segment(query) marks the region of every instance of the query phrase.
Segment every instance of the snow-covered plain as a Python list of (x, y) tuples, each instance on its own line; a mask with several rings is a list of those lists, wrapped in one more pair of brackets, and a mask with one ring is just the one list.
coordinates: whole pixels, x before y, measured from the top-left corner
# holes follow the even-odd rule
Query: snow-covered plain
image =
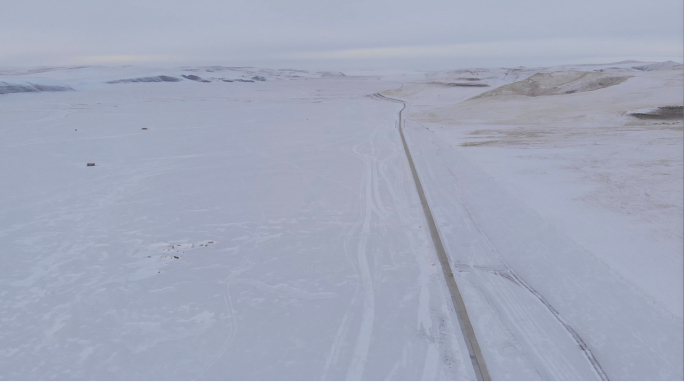
[[(488, 69), (434, 73), (348, 73), (215, 67), (183, 68), (89, 67), (0, 70), (0, 98), (0, 237), (6, 249), (0, 256), (0, 379), (202, 380), (241, 379), (475, 379), (475, 375), (430, 236), (398, 132), (399, 105), (370, 96), (377, 92), (407, 102), (403, 128), (492, 378), (507, 379), (682, 379), (682, 121), (639, 120), (627, 113), (665, 105), (682, 105), (681, 66), (667, 63), (620, 63), (607, 65), (527, 69)], [(522, 83), (484, 93), (531, 76), (530, 86)], [(521, 95), (529, 87), (537, 97)]]

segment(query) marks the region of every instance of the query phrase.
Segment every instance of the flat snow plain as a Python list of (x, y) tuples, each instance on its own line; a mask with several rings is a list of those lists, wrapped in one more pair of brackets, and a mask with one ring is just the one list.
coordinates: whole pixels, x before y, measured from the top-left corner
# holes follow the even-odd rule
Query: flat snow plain
[(441, 274), (396, 127), (399, 105), (367, 97), (392, 85), (374, 78), (314, 77), (310, 79), (269, 77), (265, 82), (102, 83), (106, 81), (147, 75), (94, 68), (43, 73), (73, 85), (77, 91), (2, 95), (2, 241), (10, 247), (3, 253), (0, 298), (0, 378), (9, 379), (189, 380), (194, 379), (450, 379), (474, 377)]
[[(434, 73), (336, 73), (213, 67), (177, 69), (120, 67), (50, 68), (0, 71), (0, 84), (68, 86), (74, 91), (0, 94), (0, 224), (0, 238), (6, 247), (0, 258), (0, 380), (82, 379), (91, 380), (309, 380), (314, 379), (415, 380), (476, 378), (443, 277), (398, 134), (399, 105), (371, 97), (375, 92), (406, 101), (404, 128), (411, 151), (493, 379), (599, 379), (682, 379), (682, 122), (640, 121), (626, 112), (665, 105), (682, 105), (681, 67), (638, 70), (634, 62), (611, 65), (528, 69), (490, 69)], [(588, 91), (583, 79), (567, 94), (535, 96), (505, 94), (469, 99), (482, 93), (545, 71), (631, 76), (606, 88)], [(177, 77), (179, 82), (105, 82), (162, 75)], [(263, 76), (253, 82), (225, 81)], [(184, 79), (192, 74), (210, 82)]]

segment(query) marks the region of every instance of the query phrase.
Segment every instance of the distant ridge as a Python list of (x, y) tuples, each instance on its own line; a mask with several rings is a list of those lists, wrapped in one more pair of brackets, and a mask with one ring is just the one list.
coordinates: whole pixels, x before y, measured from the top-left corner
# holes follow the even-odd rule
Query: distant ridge
[(13, 84), (5, 82), (0, 82), (0, 94), (19, 93), (46, 92), (73, 91), (74, 89), (68, 86), (45, 85), (29, 83), (25, 84)]
[(638, 70), (645, 71), (649, 71), (666, 69), (670, 69), (680, 67), (682, 67), (682, 64), (672, 61), (668, 61), (664, 62), (660, 62), (641, 66), (634, 66), (633, 68)]
[(171, 76), (159, 75), (161, 76), (144, 77), (127, 79), (123, 79), (111, 81), (107, 81), (106, 84), (128, 83), (151, 82), (178, 82), (182, 80)]

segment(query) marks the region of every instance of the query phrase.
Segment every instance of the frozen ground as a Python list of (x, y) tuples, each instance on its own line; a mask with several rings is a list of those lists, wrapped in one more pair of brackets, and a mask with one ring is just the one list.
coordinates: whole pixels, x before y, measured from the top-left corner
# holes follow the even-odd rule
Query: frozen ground
[(681, 67), (671, 63), (620, 63), (607, 65), (528, 69), (495, 69), (432, 73), (348, 73), (215, 67), (189, 68), (80, 67), (0, 70), (0, 177), (0, 237), (6, 249), (0, 256), (0, 379), (202, 380), (213, 379), (475, 379), (474, 374), (397, 131), (399, 105), (368, 96), (377, 92), (406, 101), (404, 131), (493, 379), (682, 379), (682, 120), (639, 119), (628, 114), (682, 103)]

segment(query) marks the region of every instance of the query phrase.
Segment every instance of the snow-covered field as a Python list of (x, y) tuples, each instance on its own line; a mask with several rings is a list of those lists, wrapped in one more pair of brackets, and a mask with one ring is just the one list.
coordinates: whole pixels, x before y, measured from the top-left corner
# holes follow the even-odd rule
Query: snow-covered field
[(348, 73), (215, 67), (181, 68), (94, 67), (0, 70), (0, 238), (6, 249), (0, 255), (0, 379), (202, 380), (241, 379), (476, 379), (399, 137), (398, 113), (402, 105), (370, 96), (377, 92), (406, 102), (404, 131), (492, 379), (682, 379), (682, 119), (631, 117), (660, 106), (682, 106), (682, 68), (669, 63), (620, 63), (608, 65), (476, 70), (433, 73), (369, 72)]

